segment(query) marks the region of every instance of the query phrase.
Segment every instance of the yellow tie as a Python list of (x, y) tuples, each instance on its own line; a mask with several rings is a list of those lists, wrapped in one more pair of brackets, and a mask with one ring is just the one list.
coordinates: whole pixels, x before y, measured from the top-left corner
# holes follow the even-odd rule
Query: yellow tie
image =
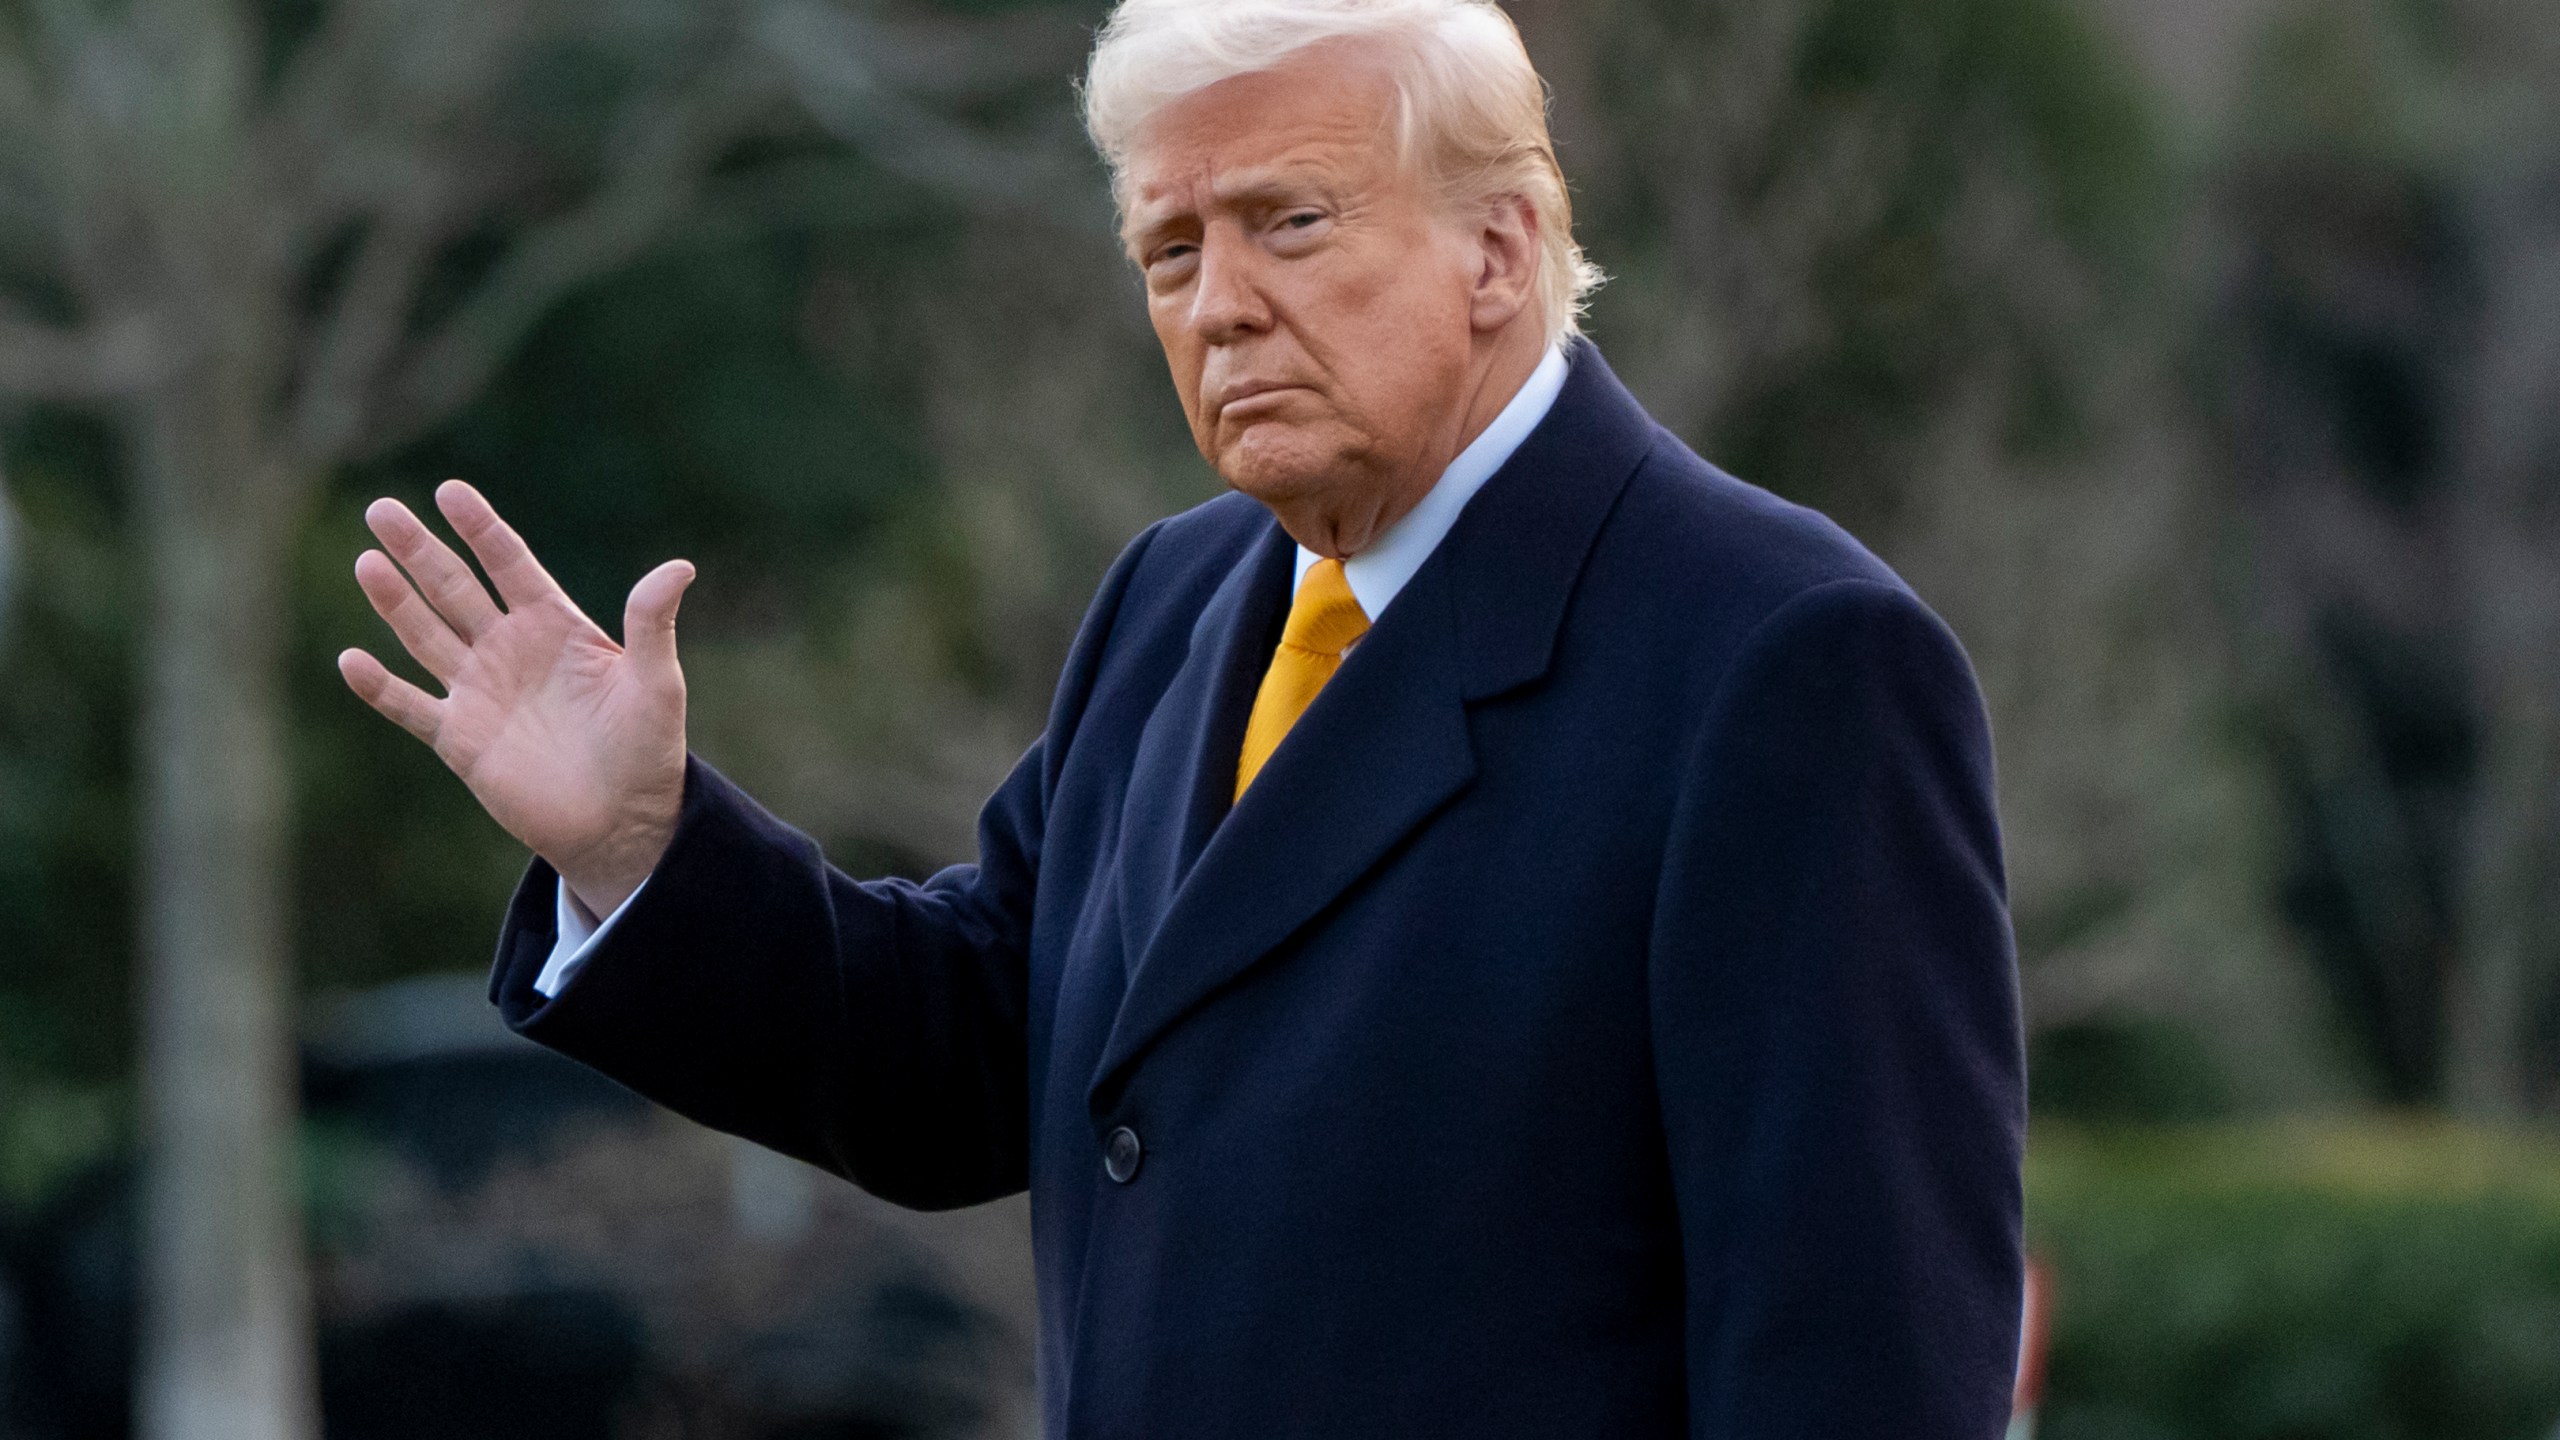
[(1343, 651), (1369, 629), (1369, 620), (1350, 589), (1341, 561), (1327, 557), (1312, 565), (1297, 590), (1279, 645), (1260, 687), (1248, 723), (1237, 774), (1236, 795), (1239, 800), (1292, 727), (1339, 667)]

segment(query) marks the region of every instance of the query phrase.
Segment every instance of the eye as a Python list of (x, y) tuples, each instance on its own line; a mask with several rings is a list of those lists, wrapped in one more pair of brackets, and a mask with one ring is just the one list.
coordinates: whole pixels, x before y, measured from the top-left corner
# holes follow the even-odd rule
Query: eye
[(1303, 208), (1281, 212), (1271, 222), (1266, 235), (1268, 242), (1277, 245), (1279, 253), (1293, 255), (1310, 249), (1330, 231), (1331, 214), (1323, 208)]
[(1172, 241), (1159, 246), (1144, 257), (1141, 268), (1145, 283), (1151, 291), (1168, 292), (1183, 285), (1195, 268), (1199, 247), (1196, 242)]

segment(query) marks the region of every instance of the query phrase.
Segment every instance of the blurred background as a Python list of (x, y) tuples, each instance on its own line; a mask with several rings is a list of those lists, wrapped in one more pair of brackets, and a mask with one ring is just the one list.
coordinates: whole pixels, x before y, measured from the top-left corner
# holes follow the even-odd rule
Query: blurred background
[[(1090, 586), (1143, 523), (1215, 493), (1172, 402), (1069, 87), (1102, 4), (1037, 0), (0, 0), (0, 1440), (214, 1437), (1032, 1437), (1028, 1230), (1019, 1204), (923, 1217), (677, 1120), (503, 1033), (483, 997), (491, 940), (524, 857), (429, 754), (346, 694), (330, 657), (390, 642), (350, 579), (366, 500), (471, 477), (609, 629), (630, 581), (670, 554), (702, 567), (683, 620), (695, 746), (858, 872), (920, 874), (970, 854), (975, 808), (1031, 737)], [(2539, 1440), (2560, 1433), (2560, 10), (2548, 0), (1517, 0), (1510, 6), (1548, 80), (1584, 244), (1612, 275), (1589, 329), (1651, 411), (1723, 467), (1833, 514), (1905, 573), (1967, 643), (1993, 707), (2032, 1052), (2030, 1223), (2052, 1319), (2034, 1432), (2051, 1440)]]

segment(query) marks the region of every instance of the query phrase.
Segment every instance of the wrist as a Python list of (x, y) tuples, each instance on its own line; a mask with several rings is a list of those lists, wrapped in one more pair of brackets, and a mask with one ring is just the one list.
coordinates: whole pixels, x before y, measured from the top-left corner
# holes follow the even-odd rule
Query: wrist
[(674, 824), (672, 815), (662, 822), (650, 822), (630, 827), (614, 838), (571, 856), (547, 857), (573, 897), (601, 921), (615, 912), (654, 871), (673, 838)]
[(598, 879), (592, 876), (572, 876), (564, 872), (560, 877), (573, 901), (591, 916), (590, 924), (600, 923), (620, 908), (639, 887), (640, 880), (645, 880), (645, 873), (638, 878), (627, 882), (617, 879)]

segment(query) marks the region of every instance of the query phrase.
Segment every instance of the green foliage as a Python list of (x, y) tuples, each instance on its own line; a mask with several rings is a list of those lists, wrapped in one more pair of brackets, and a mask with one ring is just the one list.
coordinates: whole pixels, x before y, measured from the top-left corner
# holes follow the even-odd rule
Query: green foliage
[(129, 1104), (122, 1087), (94, 1086), (80, 1087), (40, 1083), (15, 1089), (0, 1108), (0, 1218), (32, 1209), (60, 1183), (129, 1145)]
[(2542, 1440), (2560, 1414), (2560, 1149), (2547, 1140), (2412, 1122), (2101, 1131), (2040, 1126), (2031, 1148), (2029, 1187), (2031, 1243), (2055, 1270), (2056, 1326), (2041, 1440)]
[(1887, 188), (1873, 224), (1839, 238), (1820, 271), (1823, 308), (1836, 337), (1828, 352), (1736, 420), (1740, 454), (1766, 456), (1771, 474), (1818, 476), (1837, 459), (1825, 439), (1847, 419), (1878, 450), (1923, 429), (1955, 381), (1984, 359), (2006, 358), (2009, 444), (2026, 452), (2061, 449), (2085, 431), (2071, 338), (2050, 333), (2051, 319), (2011, 287), (2016, 277), (1973, 272), (1962, 255), (1964, 232), (1989, 218), (1969, 208), (1985, 170), (2015, 188), (2073, 252), (2126, 282), (2159, 240), (2167, 185), (2145, 101), (2117, 56), (2099, 41), (2085, 16), (2052, 0), (1832, 0), (1811, 29), (1799, 54), (1798, 102), (1808, 118), (1846, 111), (1888, 116), (1895, 158), (1874, 180)]
[[(1603, 168), (1585, 211), (1598, 255), (1620, 278), (1595, 301), (1596, 331), (1670, 349), (1738, 347), (1739, 372), (1705, 415), (1664, 417), (1735, 473), (1833, 512), (1857, 530), (1890, 518), (1914, 446), (1966, 391), (1992, 382), (2003, 402), (2001, 446), (2022, 455), (2064, 454), (2095, 430), (2090, 326), (2121, 320), (2150, 289), (2178, 206), (2146, 96), (2122, 57), (2065, 0), (1823, 0), (1795, 9), (1746, 1), (1657, 0), (1601, 42), (1604, 120), (1628, 153), (1614, 174)], [(1660, 334), (1738, 323), (1803, 328), (1797, 338)], [(1733, 284), (1749, 294), (1736, 313), (1698, 312), (1695, 299)], [(1785, 82), (1767, 101), (1726, 94), (1760, 85), (1774, 68)], [(1721, 272), (1737, 249), (1759, 273), (1736, 280)], [(1801, 264), (1802, 281), (1772, 282), (1770, 274)]]
[(2102, 253), (2158, 222), (2146, 207), (2163, 178), (2146, 100), (2121, 59), (2080, 12), (2049, 0), (1830, 0), (1808, 33), (1799, 57), (1799, 92), (1815, 107), (1889, 100), (1895, 112), (1916, 119), (1917, 144), (1904, 174), (1904, 204), (1924, 209), (1950, 196), (1973, 143), (1987, 141), (2011, 154), (2071, 238)]
[(2183, 1123), (2222, 1118), (2234, 1109), (2229, 1084), (2204, 1042), (2192, 1029), (2162, 1018), (2133, 1016), (2075, 1022), (2047, 1028), (2032, 1038), (2030, 1051), (2031, 1101), (2038, 1116), (2093, 1122)]
[[(547, 559), (565, 587), (608, 628), (616, 628), (626, 587), (680, 544), (704, 564), (724, 559), (783, 586), (831, 571), (858, 551), (890, 509), (931, 479), (916, 426), (923, 405), (908, 373), (885, 368), (852, 374), (809, 342), (807, 317), (813, 285), (895, 269), (897, 236), (858, 249), (848, 240), (786, 239), (675, 255), (616, 277), (567, 303), (531, 338), (488, 395), (440, 437), (339, 492), (351, 496), (383, 483), (427, 486), (448, 474), (473, 477)], [(806, 588), (776, 598), (805, 602)]]
[(21, 588), (0, 661), (0, 1093), (36, 1074), (94, 1083), (122, 1072), (130, 1052), (126, 1012), (133, 848), (128, 751), (138, 590), (122, 535), (112, 445), (102, 427), (40, 412), (15, 429), (3, 450), (12, 494), (23, 522)]

